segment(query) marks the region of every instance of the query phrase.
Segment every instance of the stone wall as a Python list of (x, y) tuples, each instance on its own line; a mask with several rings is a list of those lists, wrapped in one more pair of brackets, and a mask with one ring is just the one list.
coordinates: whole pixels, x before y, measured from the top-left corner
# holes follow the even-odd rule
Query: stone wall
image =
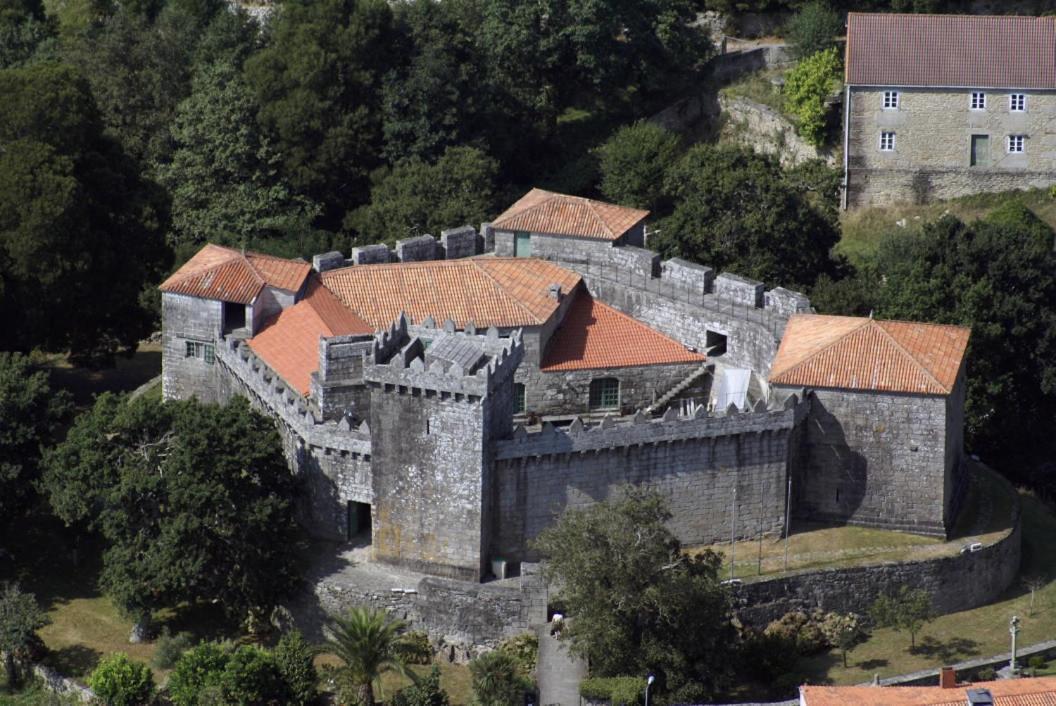
[[(986, 91), (986, 110), (970, 110), (971, 89), (899, 89), (898, 109), (882, 108), (884, 89), (858, 87), (850, 91), (850, 118), (847, 204), (851, 207), (907, 202), (918, 203), (958, 197), (972, 193), (1046, 187), (1056, 183), (1056, 127), (1050, 118), (1056, 109), (1056, 93), (1041, 91), (1014, 91), (1026, 94), (1026, 112), (1009, 111), (1009, 90)], [(989, 136), (988, 166), (970, 166), (972, 135)], [(1026, 135), (1024, 153), (1008, 153), (1006, 141), (1009, 135)], [(895, 149), (887, 152), (879, 150), (880, 132), (895, 132)]]
[(945, 397), (905, 394), (816, 389), (803, 441), (805, 463), (794, 471), (793, 492), (797, 516), (810, 519), (885, 527), (944, 536), (950, 523), (952, 495), (947, 496), (947, 473), (956, 473), (956, 467), (947, 467), (947, 408)]
[(748, 582), (732, 588), (736, 610), (743, 620), (757, 626), (762, 626), (790, 611), (820, 609), (828, 611), (867, 613), (870, 606), (882, 595), (895, 593), (903, 586), (928, 590), (932, 597), (932, 606), (937, 613), (945, 614), (974, 608), (994, 601), (1012, 584), (1018, 573), (1021, 556), (1021, 534), (1020, 511), (1017, 501), (1010, 531), (996, 541), (978, 551), (919, 561), (811, 571), (765, 580)]
[(219, 382), (216, 365), (199, 358), (186, 356), (186, 345), (188, 341), (196, 341), (215, 347), (222, 327), (223, 303), (218, 301), (208, 300), (167, 292), (162, 292), (162, 335), (163, 399), (186, 399), (196, 397), (204, 402), (220, 401)]
[(821, 150), (807, 142), (798, 135), (794, 124), (787, 118), (770, 107), (740, 96), (732, 96), (720, 92), (718, 99), (719, 107), (724, 117), (721, 136), (726, 140), (747, 146), (760, 153), (775, 156), (784, 167), (791, 167), (809, 160), (820, 159), (832, 166), (836, 166), (836, 157), (831, 150)]
[(565, 431), (547, 425), (538, 433), (515, 431), (513, 439), (496, 444), (496, 487), (499, 524), (495, 527), (493, 553), (514, 562), (537, 559), (528, 545), (565, 510), (609, 499), (622, 486), (630, 484), (653, 488), (666, 497), (674, 516), (669, 526), (687, 544), (707, 544), (735, 536), (747, 538), (778, 531), (783, 526), (786, 477), (792, 429), (804, 419), (808, 405), (792, 399), (785, 409), (769, 410), (762, 408), (741, 414), (732, 409), (726, 414), (680, 418), (670, 410), (662, 420), (648, 420), (641, 415), (618, 422), (609, 420), (588, 429), (577, 420)]

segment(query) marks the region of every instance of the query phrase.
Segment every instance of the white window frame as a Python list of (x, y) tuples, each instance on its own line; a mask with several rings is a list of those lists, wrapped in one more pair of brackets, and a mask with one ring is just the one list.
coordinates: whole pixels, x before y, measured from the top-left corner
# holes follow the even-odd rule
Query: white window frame
[(970, 95), (970, 110), (975, 111), (986, 111), (986, 93), (982, 91), (972, 91)]
[(1009, 95), (1009, 108), (1010, 112), (1026, 112), (1027, 106), (1027, 97), (1025, 93), (1013, 93)]
[(204, 362), (209, 365), (213, 365), (215, 361), (215, 348), (214, 344), (200, 341), (190, 340), (186, 340), (185, 345), (185, 358), (193, 358)]
[(884, 91), (882, 102), (882, 106), (884, 110), (897, 110), (900, 106), (900, 92), (896, 90), (892, 90), (890, 91)]
[(896, 133), (893, 131), (881, 131), (879, 139), (879, 150), (882, 152), (891, 152), (895, 151), (896, 137)]
[(1006, 141), (1006, 149), (1009, 154), (1024, 154), (1025, 152), (1026, 135), (1018, 134), (1014, 135), (1008, 135)]

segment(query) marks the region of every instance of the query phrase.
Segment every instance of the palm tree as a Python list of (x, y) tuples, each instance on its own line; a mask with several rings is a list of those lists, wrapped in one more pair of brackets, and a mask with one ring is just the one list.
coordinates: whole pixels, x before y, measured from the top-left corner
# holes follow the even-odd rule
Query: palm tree
[(403, 621), (391, 617), (387, 611), (363, 606), (350, 608), (344, 616), (334, 617), (326, 629), (327, 638), (320, 651), (337, 657), (345, 665), (341, 668), (342, 676), (350, 682), (358, 693), (359, 706), (374, 706), (374, 682), (385, 672), (394, 671), (413, 679), (400, 652), (404, 642), (403, 633), (407, 626)]

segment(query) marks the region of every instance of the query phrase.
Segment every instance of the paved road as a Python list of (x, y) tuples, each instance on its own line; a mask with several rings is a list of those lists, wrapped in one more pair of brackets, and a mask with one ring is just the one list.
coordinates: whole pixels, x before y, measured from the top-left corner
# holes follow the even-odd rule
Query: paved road
[(544, 625), (537, 628), (539, 643), (537, 675), (540, 693), (539, 706), (578, 706), (580, 702), (579, 691), (579, 684), (587, 675), (587, 664), (582, 660), (573, 658), (568, 654), (566, 646), (550, 635), (550, 625)]

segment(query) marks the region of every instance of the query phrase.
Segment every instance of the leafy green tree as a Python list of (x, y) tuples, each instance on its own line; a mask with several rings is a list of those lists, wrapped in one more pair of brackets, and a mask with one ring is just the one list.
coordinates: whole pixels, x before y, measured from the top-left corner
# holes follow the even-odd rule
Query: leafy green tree
[(36, 496), (35, 488), (39, 477), (39, 464), (44, 447), (52, 442), (71, 411), (71, 401), (68, 392), (50, 388), (48, 372), (34, 369), (26, 357), (17, 353), (0, 352), (0, 545), (10, 523), (20, 516)]
[(607, 198), (621, 205), (654, 210), (661, 205), (664, 194), (664, 176), (668, 168), (677, 160), (680, 150), (680, 141), (677, 135), (653, 123), (639, 122), (619, 128), (599, 149), (601, 178), (600, 189)]
[(197, 706), (199, 694), (214, 690), (219, 690), (221, 680), (230, 657), (220, 646), (212, 642), (203, 642), (183, 654), (177, 662), (167, 684), (168, 695), (177, 706)]
[(21, 67), (28, 63), (41, 45), (53, 39), (56, 32), (56, 23), (47, 17), (43, 4), (38, 0), (10, 0), (0, 3), (0, 69)]
[(826, 0), (810, 0), (791, 19), (786, 30), (786, 38), (796, 59), (804, 59), (819, 52), (823, 52), (835, 47), (836, 38), (843, 33), (844, 26), (841, 17)]
[(672, 700), (698, 701), (727, 681), (734, 638), (729, 619), (727, 595), (719, 582), (720, 557), (711, 551), (691, 556), (684, 553), (678, 540), (664, 524), (672, 517), (660, 495), (630, 486), (620, 496), (587, 508), (568, 511), (539, 537), (536, 547), (547, 560), (545, 571), (552, 584), (561, 586), (554, 600), (565, 606), (573, 619), (561, 633), (573, 654), (588, 659), (595, 676), (616, 676), (655, 672), (658, 690), (670, 693)]
[(352, 691), (354, 696), (362, 706), (374, 706), (374, 683), (385, 673), (390, 671), (409, 676), (409, 671), (402, 657), (402, 652), (399, 645), (406, 626), (404, 622), (393, 618), (385, 611), (366, 607), (353, 607), (341, 616), (333, 617), (325, 631), (327, 638), (319, 650), (337, 657), (342, 663), (339, 673), (343, 691)]
[(522, 703), (526, 684), (524, 679), (519, 673), (516, 663), (508, 653), (496, 650), (482, 655), (469, 663), (475, 702), (481, 706), (506, 706)]
[(89, 86), (70, 66), (44, 64), (23, 69), (0, 70), (0, 145), (0, 245), (0, 321), (5, 331), (5, 347), (19, 351), (38, 347), (54, 351), (69, 350), (76, 358), (108, 358), (118, 350), (130, 350), (153, 329), (153, 314), (140, 303), (146, 286), (155, 283), (167, 266), (169, 255), (161, 236), (166, 222), (166, 204), (159, 188), (143, 179), (137, 168), (113, 141), (106, 137)]
[[(318, 675), (313, 662), (314, 653), (299, 631), (293, 630), (283, 634), (273, 652), (276, 667), (286, 685), (288, 702), (297, 706), (305, 706), (314, 702), (318, 695), (317, 689)], [(446, 706), (446, 704), (438, 704), (435, 706)]]
[(808, 288), (822, 273), (832, 273), (836, 265), (829, 255), (839, 236), (838, 231), (827, 215), (814, 207), (802, 190), (791, 182), (774, 159), (737, 146), (701, 144), (691, 148), (668, 172), (664, 187), (675, 205), (672, 215), (660, 222), (659, 246), (665, 257), (678, 256), (722, 270), (788, 287)]
[(442, 229), (481, 222), (494, 212), (495, 204), (494, 182), (497, 169), (495, 161), (477, 149), (468, 147), (450, 147), (433, 165), (411, 160), (375, 174), (370, 204), (354, 212), (345, 225), (355, 232), (360, 242), (390, 241), (427, 233), (439, 234)]
[(50, 622), (40, 608), (33, 594), (23, 592), (17, 584), (3, 584), (0, 588), (0, 652), (4, 657), (7, 686), (12, 691), (21, 683), (19, 663), (28, 661), (28, 652), (39, 639), (35, 632)]
[(381, 85), (385, 73), (393, 66), (397, 41), (390, 4), (382, 0), (291, 0), (283, 3), (270, 23), (267, 45), (246, 62), (246, 76), (259, 102), (259, 121), (273, 137), (291, 183), (301, 193), (323, 204), (336, 226), (346, 210), (361, 203), (370, 171), (378, 166), (382, 137)]
[(150, 668), (146, 664), (131, 660), (125, 653), (113, 653), (104, 657), (89, 676), (87, 681), (89, 686), (106, 706), (141, 706), (152, 701), (155, 691), (155, 686)]
[(274, 422), (256, 412), (240, 397), (223, 406), (188, 401), (160, 403), (143, 397), (128, 403), (109, 394), (100, 396), (93, 409), (80, 416), (64, 442), (48, 455), (43, 483), (54, 511), (62, 520), (98, 529), (106, 541), (100, 583), (121, 608), (141, 621), (161, 607), (202, 600), (219, 602), (232, 617), (243, 617), (248, 613), (266, 615), (278, 601), (290, 593), (298, 581), (300, 534), (293, 515), (297, 484), (287, 467)]
[(865, 638), (864, 631), (858, 616), (852, 613), (843, 614), (837, 613), (829, 613), (822, 622), (820, 627), (828, 642), (840, 650), (844, 668), (847, 668), (847, 654)]
[(233, 706), (254, 706), (258, 704), (291, 704), (285, 683), (272, 654), (261, 648), (251, 645), (241, 645), (231, 654), (220, 677), (219, 685), (226, 704)]
[(836, 48), (831, 48), (811, 55), (801, 61), (787, 73), (784, 91), (787, 110), (795, 117), (797, 130), (810, 144), (817, 146), (824, 144), (826, 137), (826, 129), (830, 112), (828, 99), (841, 87), (842, 61)]
[(915, 648), (915, 637), (925, 624), (934, 618), (931, 602), (931, 595), (924, 589), (911, 589), (903, 584), (897, 593), (880, 596), (870, 608), (870, 614), (875, 624), (880, 627), (889, 627), (898, 632), (908, 632), (911, 637), (911, 650)]
[(280, 173), (281, 159), (256, 124), (257, 109), (256, 102), (235, 67), (227, 63), (217, 63), (206, 67), (195, 77), (193, 93), (179, 105), (172, 128), (173, 153), (171, 162), (158, 167), (159, 180), (172, 192), (172, 231), (169, 239), (177, 244), (197, 246), (204, 242), (256, 247), (260, 240), (283, 239), (312, 231), (312, 221), (319, 211), (318, 207), (295, 194)]
[(434, 665), (428, 674), (417, 683), (399, 690), (393, 697), (393, 706), (449, 706), (450, 702), (448, 694), (440, 687), (440, 668)]

